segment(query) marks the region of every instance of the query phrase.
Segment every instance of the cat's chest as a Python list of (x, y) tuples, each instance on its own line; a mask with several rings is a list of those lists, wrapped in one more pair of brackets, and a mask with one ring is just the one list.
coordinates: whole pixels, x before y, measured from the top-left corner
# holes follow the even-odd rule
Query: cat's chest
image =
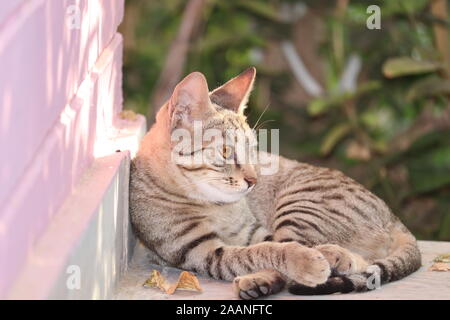
[(215, 207), (209, 213), (209, 220), (211, 227), (219, 236), (224, 242), (230, 245), (245, 245), (247, 241), (249, 232), (254, 223), (256, 223), (256, 219), (249, 209), (246, 199), (244, 198), (236, 203)]

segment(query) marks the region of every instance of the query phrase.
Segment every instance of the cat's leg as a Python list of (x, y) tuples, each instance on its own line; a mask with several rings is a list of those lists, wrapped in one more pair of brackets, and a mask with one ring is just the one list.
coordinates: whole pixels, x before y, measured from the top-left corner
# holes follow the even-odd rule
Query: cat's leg
[(354, 253), (349, 250), (338, 245), (332, 244), (325, 244), (314, 247), (319, 250), (324, 256), (330, 264), (332, 275), (348, 275), (363, 272), (366, 270), (369, 264), (363, 257), (358, 254)]
[(286, 243), (264, 242), (245, 247), (229, 246), (224, 243), (213, 234), (207, 234), (179, 247), (175, 246), (167, 247), (160, 250), (168, 261), (172, 260), (171, 264), (181, 268), (207, 274), (216, 279), (232, 281), (237, 277), (256, 273), (262, 270), (269, 269), (276, 270), (288, 278), (309, 286), (315, 286), (326, 281), (331, 273), (328, 261), (318, 250), (306, 247), (294, 242)]
[[(273, 240), (277, 242), (284, 242), (295, 241), (303, 245), (313, 247), (318, 250), (323, 254), (330, 264), (331, 269), (334, 275), (345, 275), (357, 273), (364, 271), (369, 264), (361, 256), (346, 249), (338, 245), (326, 243), (327, 239), (327, 234), (323, 230), (322, 220), (318, 221), (314, 220), (316, 212), (310, 211), (313, 209), (303, 209), (305, 206), (298, 204), (302, 209), (291, 209), (284, 211), (278, 212), (275, 216), (272, 227), (273, 229)], [(289, 205), (294, 205), (298, 202), (294, 202)], [(316, 244), (325, 242), (325, 244), (319, 245)]]
[(266, 269), (255, 273), (249, 274), (242, 276), (236, 277), (233, 282), (233, 289), (237, 296), (244, 300), (255, 299), (260, 297), (278, 293), (283, 290), (286, 284), (286, 278), (279, 272), (275, 270), (271, 269)]
[[(285, 288), (287, 278), (278, 271), (274, 269), (266, 269), (257, 272), (236, 277), (233, 281), (233, 290), (238, 297), (245, 300), (253, 299), (278, 293)], [(263, 242), (268, 242), (272, 241), (272, 235), (267, 229), (260, 225), (259, 228), (253, 232), (250, 241), (250, 246), (251, 245)]]
[(335, 244), (324, 244), (313, 247), (322, 253), (329, 263), (332, 271), (331, 275), (325, 283), (314, 286), (310, 286), (298, 283), (290, 283), (288, 287), (290, 293), (301, 295), (317, 295), (332, 294), (337, 292), (346, 293), (354, 291), (355, 286), (350, 277), (357, 277), (357, 279), (362, 278), (360, 275), (365, 273), (369, 264), (363, 257), (347, 249)]

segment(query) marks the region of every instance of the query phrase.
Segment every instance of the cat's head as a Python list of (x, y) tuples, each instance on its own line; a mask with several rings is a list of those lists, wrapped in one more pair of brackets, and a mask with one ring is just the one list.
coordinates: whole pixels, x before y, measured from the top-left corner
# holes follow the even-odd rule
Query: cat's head
[(172, 167), (175, 172), (167, 173), (176, 175), (181, 178), (176, 181), (191, 191), (191, 196), (204, 200), (219, 203), (228, 203), (237, 201), (251, 191), (257, 181), (257, 175), (253, 164), (256, 153), (256, 138), (246, 121), (244, 112), (255, 77), (256, 72), (255, 68), (250, 68), (213, 91), (209, 92), (207, 82), (203, 74), (195, 72), (188, 75), (177, 85), (171, 97), (164, 108), (160, 110), (157, 116), (157, 121), (164, 119), (164, 129), (170, 133), (170, 147)]

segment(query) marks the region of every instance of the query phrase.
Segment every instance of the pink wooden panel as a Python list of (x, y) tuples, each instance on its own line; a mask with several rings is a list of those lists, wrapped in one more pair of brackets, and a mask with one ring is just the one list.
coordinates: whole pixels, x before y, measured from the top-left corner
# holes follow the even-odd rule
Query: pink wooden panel
[[(0, 223), (0, 298), (4, 295), (19, 270), (31, 247), (44, 230), (64, 199), (72, 189), (81, 173), (93, 161), (94, 147), (97, 136), (101, 135), (114, 120), (122, 102), (121, 85), (122, 37), (115, 32), (123, 14), (123, 0), (27, 0), (5, 20), (7, 24), (0, 24)], [(78, 4), (82, 12), (82, 21), (80, 30), (68, 30), (64, 14), (70, 4)], [(26, 7), (32, 3), (34, 7)]]
[[(32, 161), (40, 145), (54, 124), (65, 104), (72, 99), (81, 82), (93, 66), (101, 52), (111, 40), (123, 14), (123, 0), (81, 0), (75, 1), (64, 0), (52, 1), (30, 0), (23, 3), (23, 7), (34, 5), (35, 9), (28, 13), (28, 17), (17, 19), (9, 17), (10, 23), (3, 25), (0, 31), (0, 90), (0, 145), (2, 152), (8, 154), (7, 158), (2, 159), (0, 169), (0, 204), (13, 191), (25, 169)], [(68, 29), (67, 8), (73, 4), (78, 5), (81, 13), (81, 29)], [(17, 10), (13, 10), (13, 14), (18, 14)]]
[[(39, 154), (33, 159), (33, 163), (22, 178), (18, 187), (5, 205), (3, 214), (0, 218), (0, 269), (3, 273), (0, 277), (0, 296), (14, 278), (3, 276), (15, 274), (26, 256), (29, 249), (36, 239), (45, 229), (52, 216), (56, 211), (64, 198), (72, 189), (78, 176), (92, 162), (94, 144), (97, 137), (102, 135), (96, 123), (112, 123), (115, 115), (111, 110), (120, 108), (114, 104), (121, 102), (121, 93), (115, 92), (120, 87), (121, 79), (120, 67), (116, 72), (111, 71), (121, 64), (122, 39), (118, 34), (102, 60), (107, 60), (107, 64), (98, 70), (103, 72), (98, 75), (95, 71), (82, 85), (77, 95), (63, 111), (56, 124), (51, 130), (40, 149)], [(106, 101), (111, 103), (110, 107), (99, 104)], [(111, 84), (106, 87), (105, 83)]]
[(26, 0), (4, 0), (0, 2), (0, 25), (2, 24), (7, 17), (11, 15), (11, 14), (21, 3), (25, 1)]

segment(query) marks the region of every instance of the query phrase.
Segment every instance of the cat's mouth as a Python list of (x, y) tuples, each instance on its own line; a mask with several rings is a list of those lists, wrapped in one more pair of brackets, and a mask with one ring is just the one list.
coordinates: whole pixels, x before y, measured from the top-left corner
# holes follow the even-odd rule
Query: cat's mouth
[(245, 192), (245, 194), (247, 194), (253, 190), (255, 186), (256, 185), (251, 185), (250, 188), (249, 186)]
[[(246, 195), (253, 190), (254, 186), (253, 184), (252, 186), (238, 189), (233, 189), (230, 191), (224, 190), (219, 188), (215, 188), (219, 191), (230, 195), (236, 195), (236, 194), (241, 196), (241, 197)], [(214, 187), (213, 185), (212, 187)]]

